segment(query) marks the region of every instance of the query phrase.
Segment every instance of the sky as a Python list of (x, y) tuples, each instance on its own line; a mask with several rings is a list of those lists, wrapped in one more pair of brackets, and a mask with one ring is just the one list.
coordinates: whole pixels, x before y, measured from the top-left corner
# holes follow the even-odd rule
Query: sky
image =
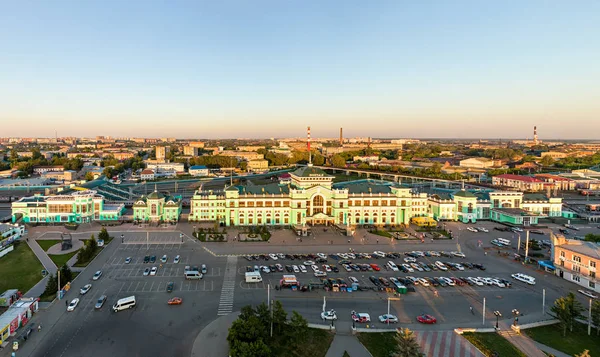
[(0, 1), (0, 137), (16, 136), (33, 137), (80, 136), (211, 138), (238, 138), (301, 137), (310, 125), (313, 137), (337, 137), (342, 126), (345, 137), (450, 138), (530, 138), (535, 124), (541, 139), (600, 139), (600, 1), (527, 0), (487, 1), (338, 0), (334, 1), (241, 0), (237, 1), (79, 0), (31, 1)]

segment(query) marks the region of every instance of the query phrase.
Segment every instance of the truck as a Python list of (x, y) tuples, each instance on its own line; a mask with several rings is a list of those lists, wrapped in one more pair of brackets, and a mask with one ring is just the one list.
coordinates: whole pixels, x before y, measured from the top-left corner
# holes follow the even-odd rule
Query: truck
[(251, 272), (246, 272), (245, 275), (245, 279), (246, 283), (255, 283), (262, 282), (262, 277), (260, 273), (261, 272), (253, 271)]
[(283, 275), (283, 277), (280, 281), (280, 286), (283, 287), (290, 287), (294, 286), (299, 287), (300, 285), (295, 275)]

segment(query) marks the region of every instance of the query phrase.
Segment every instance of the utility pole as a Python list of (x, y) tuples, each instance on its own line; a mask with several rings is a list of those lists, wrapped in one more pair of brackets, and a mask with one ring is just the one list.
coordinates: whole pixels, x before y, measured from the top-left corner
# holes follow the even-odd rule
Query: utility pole
[(149, 250), (149, 232), (147, 232), (147, 250)]
[(592, 315), (592, 300), (590, 297), (589, 302), (588, 320), (588, 337), (591, 333)]
[(546, 292), (544, 287), (543, 292), (543, 302), (542, 307), (544, 317), (545, 315), (545, 304)]
[(517, 254), (521, 253), (520, 252), (521, 238), (520, 234), (519, 233), (518, 236), (518, 241)]
[(59, 300), (61, 300), (60, 293), (61, 288), (60, 287), (60, 269), (58, 269), (57, 272), (57, 286), (58, 284), (57, 291), (57, 295), (59, 298)]
[(274, 315), (273, 307), (273, 303), (272, 300), (270, 305), (271, 307), (271, 317), (270, 332), (270, 336), (272, 339), (273, 335), (273, 313)]
[(525, 258), (524, 262), (527, 262), (528, 260), (529, 241), (529, 231), (527, 231), (526, 234), (526, 241), (525, 254)]
[(482, 325), (485, 325), (485, 313), (486, 303), (486, 299), (484, 296), (483, 301), (483, 310)]

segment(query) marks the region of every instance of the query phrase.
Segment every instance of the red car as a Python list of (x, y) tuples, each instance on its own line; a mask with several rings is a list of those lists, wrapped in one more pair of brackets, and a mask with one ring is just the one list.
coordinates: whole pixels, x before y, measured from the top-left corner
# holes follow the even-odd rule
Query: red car
[(434, 324), (438, 321), (433, 316), (426, 314), (424, 314), (417, 317), (417, 321), (424, 324)]
[(373, 270), (378, 271), (380, 271), (380, 267), (376, 264), (370, 264), (371, 268), (373, 268)]
[(465, 282), (460, 279), (453, 277), (449, 278), (457, 285), (461, 286), (465, 285)]
[(352, 320), (356, 322), (362, 323), (369, 322), (371, 321), (370, 316), (369, 314), (365, 313), (357, 313), (354, 311), (352, 311), (351, 314)]
[(176, 297), (172, 297), (174, 298), (169, 299), (167, 303), (169, 304), (167, 305), (178, 305), (182, 304), (182, 298)]

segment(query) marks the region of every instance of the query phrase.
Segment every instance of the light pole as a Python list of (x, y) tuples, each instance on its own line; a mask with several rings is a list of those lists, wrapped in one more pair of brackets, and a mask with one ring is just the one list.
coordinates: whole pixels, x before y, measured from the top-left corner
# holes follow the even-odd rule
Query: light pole
[(482, 319), (482, 325), (485, 325), (485, 315), (486, 303), (486, 299), (484, 296), (483, 300)]
[(518, 318), (518, 317), (520, 313), (517, 309), (513, 309), (512, 311), (513, 317), (513, 326), (517, 326)]
[(123, 244), (124, 242), (124, 234), (121, 234), (121, 238)]
[(396, 298), (388, 297), (387, 302), (388, 302), (387, 307), (387, 323), (389, 327), (390, 319), (390, 301), (394, 300), (395, 301), (399, 301), (400, 299), (401, 298)]
[(494, 315), (496, 316), (496, 324), (495, 328), (498, 329), (499, 327), (499, 318), (503, 315), (498, 311), (494, 311)]
[(543, 315), (545, 315), (545, 300), (546, 296), (545, 287), (543, 290), (543, 302), (542, 302), (543, 304), (542, 305)]
[(180, 233), (180, 237), (182, 244), (183, 242), (183, 237), (184, 237), (183, 233)]

